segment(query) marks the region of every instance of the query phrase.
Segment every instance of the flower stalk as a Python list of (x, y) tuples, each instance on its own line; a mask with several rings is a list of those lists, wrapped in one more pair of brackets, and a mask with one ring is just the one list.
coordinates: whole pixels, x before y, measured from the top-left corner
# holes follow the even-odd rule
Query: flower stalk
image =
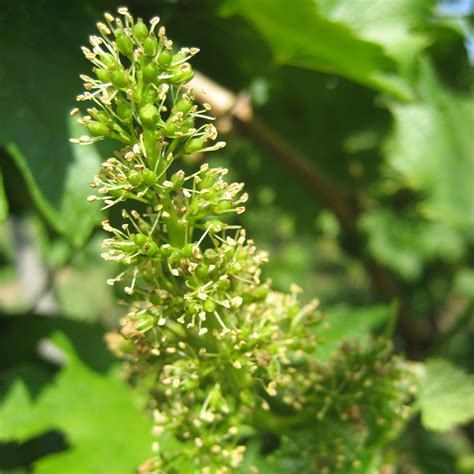
[(82, 50), (92, 64), (94, 77), (82, 75), (85, 91), (76, 99), (93, 103), (82, 115), (77, 108), (72, 112), (89, 133), (72, 141), (82, 146), (110, 138), (122, 147), (106, 160), (91, 185), (96, 192), (88, 200), (101, 200), (104, 210), (113, 207), (121, 208), (121, 221), (104, 220), (102, 226), (109, 236), (104, 242), (104, 259), (122, 264), (122, 272), (107, 283), (122, 287), (130, 308), (121, 322), (120, 333), (108, 334), (108, 345), (122, 358), (130, 381), (146, 394), (154, 422), (153, 456), (141, 466), (141, 472), (168, 473), (226, 473), (238, 471), (250, 441), (269, 435), (278, 437), (273, 462), (278, 463), (291, 456), (305, 464), (299, 472), (348, 472), (368, 463), (369, 446), (376, 434), (394, 432), (405, 409), (404, 369), (401, 361), (392, 358), (386, 341), (376, 341), (366, 347), (346, 344), (331, 361), (323, 362), (316, 357), (324, 315), (319, 311), (316, 299), (305, 306), (299, 300), (299, 287), (293, 286), (287, 295), (273, 290), (270, 281), (262, 281), (261, 268), (269, 256), (258, 249), (242, 227), (232, 224), (232, 215), (244, 213), (248, 197), (240, 183), (226, 181), (227, 170), (204, 163), (189, 173), (180, 168), (181, 158), (191, 155), (203, 155), (222, 148), (206, 104), (199, 107), (188, 84), (194, 73), (189, 61), (199, 50), (185, 47), (176, 52), (158, 18), (153, 18), (148, 25), (121, 7), (118, 18), (105, 13), (105, 23), (98, 23), (99, 36), (90, 36), (91, 47)]

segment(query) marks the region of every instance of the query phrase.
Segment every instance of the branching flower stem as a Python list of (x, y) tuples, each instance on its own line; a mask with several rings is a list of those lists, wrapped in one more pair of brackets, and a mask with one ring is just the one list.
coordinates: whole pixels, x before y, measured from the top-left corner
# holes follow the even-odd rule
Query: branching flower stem
[(347, 344), (327, 363), (319, 360), (315, 352), (321, 343), (318, 329), (324, 318), (316, 300), (304, 306), (298, 301), (299, 287), (293, 286), (288, 295), (272, 290), (270, 281), (261, 281), (261, 267), (269, 260), (266, 253), (258, 250), (243, 228), (228, 221), (233, 214), (241, 214), (248, 197), (241, 184), (224, 180), (228, 170), (205, 163), (188, 175), (178, 166), (181, 157), (219, 150), (226, 144), (219, 141), (206, 104), (199, 109), (189, 83), (194, 73), (188, 61), (199, 51), (195, 47), (175, 51), (157, 17), (147, 25), (121, 7), (118, 18), (105, 13), (105, 23), (98, 23), (99, 36), (90, 36), (91, 48), (82, 48), (86, 58), (92, 62), (94, 77), (82, 75), (85, 91), (76, 99), (94, 103), (83, 115), (76, 109), (72, 112), (89, 133), (71, 141), (84, 145), (108, 138), (122, 145), (104, 164), (91, 185), (96, 192), (88, 200), (102, 200), (104, 209), (120, 206), (122, 219), (101, 223), (110, 237), (104, 240), (104, 259), (120, 263), (125, 268), (107, 283), (121, 287), (130, 308), (121, 322), (120, 333), (110, 333), (107, 340), (112, 350), (122, 358), (130, 382), (146, 394), (154, 422), (154, 452), (141, 468), (142, 473), (237, 473), (250, 439), (259, 441), (266, 432), (279, 436), (279, 458), (299, 458), (304, 464), (303, 472), (345, 472), (369, 462), (370, 443), (396, 430), (405, 411), (404, 364), (391, 356), (387, 340), (374, 341), (366, 347)]

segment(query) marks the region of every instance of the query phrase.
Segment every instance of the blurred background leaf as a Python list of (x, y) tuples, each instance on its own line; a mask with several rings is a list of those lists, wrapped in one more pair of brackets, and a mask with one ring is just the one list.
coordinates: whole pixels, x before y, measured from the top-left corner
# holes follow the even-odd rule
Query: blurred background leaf
[(132, 392), (111, 372), (105, 376), (96, 373), (84, 365), (68, 340), (63, 334), (57, 333), (52, 336), (49, 347), (57, 350), (61, 357), (66, 357), (65, 366), (45, 388), (38, 392), (38, 380), (46, 376), (31, 367), (23, 372), (23, 377), (7, 382), (0, 411), (0, 440), (21, 442), (51, 430), (60, 430), (70, 448), (41, 458), (35, 462), (35, 472), (44, 473), (66, 472), (70, 473), (101, 472), (130, 473), (148, 454), (151, 441), (151, 421), (147, 420), (132, 397)]
[(354, 340), (360, 340), (363, 344), (376, 329), (380, 329), (382, 325), (389, 324), (390, 319), (395, 318), (396, 308), (388, 305), (376, 305), (369, 307), (358, 307), (345, 305), (329, 306), (327, 324), (325, 328), (318, 332), (321, 339), (321, 345), (317, 349), (317, 355), (322, 358), (328, 358), (339, 346), (341, 341)]
[(474, 419), (474, 378), (468, 375), (447, 361), (440, 359), (433, 359), (427, 361), (420, 375), (420, 386), (419, 403), (421, 410), (423, 425), (430, 430), (439, 431), (451, 430), (458, 425)]
[(474, 159), (472, 133), (474, 129), (474, 100), (472, 95), (453, 94), (441, 85), (429, 63), (423, 62), (419, 88), (422, 100), (415, 104), (394, 106), (393, 111), (395, 120), (393, 136), (387, 147), (387, 159), (389, 164), (399, 175), (404, 185), (419, 193), (422, 197), (419, 207), (421, 212), (431, 219), (450, 224), (456, 227), (471, 229), (474, 223), (474, 193), (472, 178), (474, 174)]
[[(339, 23), (331, 21), (320, 14), (316, 4), (308, 0), (296, 0), (289, 10), (287, 3), (279, 0), (275, 1), (267, 0), (259, 2), (240, 0), (237, 4), (236, 11), (240, 13), (261, 32), (272, 48), (275, 58), (279, 63), (293, 65), (328, 73), (335, 73), (361, 83), (392, 94), (400, 98), (408, 99), (411, 95), (409, 86), (394, 74), (395, 66), (379, 46), (363, 39), (353, 30)], [(233, 1), (228, 3), (233, 7)], [(352, 54), (346, 54), (349, 49)]]
[(85, 149), (70, 145), (69, 138), (77, 132), (77, 128), (71, 130), (70, 111), (75, 105), (74, 98), (80, 91), (79, 73), (84, 64), (78, 45), (92, 29), (93, 23), (85, 13), (85, 4), (66, 5), (62, 2), (20, 0), (14, 3), (3, 1), (0, 13), (0, 41), (2, 45), (2, 53), (0, 59), (0, 78), (2, 85), (0, 89), (0, 118), (2, 125), (0, 132), (0, 141), (22, 173), (36, 204), (52, 226), (66, 236), (76, 247), (83, 243), (99, 220), (97, 207), (89, 205), (85, 199), (88, 194), (88, 184), (99, 166), (100, 158), (92, 146)]

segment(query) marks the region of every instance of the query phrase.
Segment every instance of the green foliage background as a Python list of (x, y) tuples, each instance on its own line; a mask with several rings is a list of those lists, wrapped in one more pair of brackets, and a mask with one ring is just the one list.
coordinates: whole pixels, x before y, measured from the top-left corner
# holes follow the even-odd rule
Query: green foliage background
[[(293, 281), (303, 287), (307, 298), (319, 297), (332, 325), (326, 337), (335, 348), (342, 338), (363, 338), (393, 321), (396, 350), (419, 362), (421, 417), (415, 417), (387, 456), (399, 473), (449, 473), (474, 471), (472, 453), (473, 427), (467, 423), (474, 415), (474, 385), (465, 372), (472, 372), (474, 356), (474, 105), (472, 71), (465, 45), (474, 17), (442, 17), (433, 0), (220, 0), (134, 1), (128, 6), (136, 16), (159, 16), (178, 45), (197, 46), (202, 49), (193, 66), (234, 93), (248, 92), (256, 115), (313, 169), (331, 180), (330, 200), (323, 199), (320, 190), (297, 175), (293, 166), (270, 152), (251, 130), (235, 127), (226, 138), (228, 146), (213, 159), (230, 168), (232, 176), (246, 183), (251, 199), (243, 222), (260, 247), (270, 250), (272, 259), (266, 270), (277, 288), (286, 290)], [(71, 147), (68, 138), (80, 134), (68, 115), (81, 88), (78, 74), (87, 68), (79, 50), (104, 10), (113, 10), (120, 4), (112, 1), (0, 0), (0, 391), (0, 473), (131, 472), (148, 454), (151, 427), (140, 411), (143, 401), (120, 380), (118, 367), (102, 344), (102, 332), (115, 325), (121, 313), (112, 290), (103, 283), (115, 270), (100, 260), (100, 210), (87, 202), (88, 184), (109, 150), (102, 147)], [(332, 204), (341, 195), (351, 206), (350, 222), (341, 218)], [(263, 463), (256, 447), (247, 463)]]

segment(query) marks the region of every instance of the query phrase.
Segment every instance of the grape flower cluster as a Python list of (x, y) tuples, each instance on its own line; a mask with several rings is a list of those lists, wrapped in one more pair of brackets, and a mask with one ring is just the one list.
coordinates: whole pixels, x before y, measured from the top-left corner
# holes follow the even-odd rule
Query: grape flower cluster
[(227, 183), (225, 169), (204, 163), (189, 173), (180, 168), (180, 158), (222, 149), (207, 104), (196, 104), (189, 83), (194, 73), (189, 61), (198, 51), (195, 47), (175, 51), (157, 17), (148, 23), (133, 18), (125, 7), (118, 10), (118, 18), (107, 13), (83, 53), (93, 66), (91, 76), (83, 75), (84, 91), (76, 100), (92, 104), (82, 114), (77, 108), (71, 112), (89, 132), (72, 141), (84, 146), (107, 138), (119, 143), (121, 148), (105, 161), (91, 185), (95, 192), (88, 200), (102, 202), (104, 210), (117, 205), (120, 217), (101, 223), (108, 236), (103, 243), (103, 258), (120, 264), (122, 271), (107, 283), (121, 287), (129, 309), (121, 321), (120, 331), (106, 336), (110, 348), (123, 359), (129, 381), (146, 394), (154, 425), (150, 458), (140, 466), (141, 473), (237, 473), (249, 442), (269, 435), (280, 439), (269, 461), (286, 466), (291, 457), (300, 459), (293, 472), (358, 472), (368, 463), (366, 454), (377, 433), (392, 433), (407, 409), (404, 364), (391, 356), (387, 341), (376, 341), (367, 348), (347, 343), (330, 360), (320, 361), (315, 352), (323, 343), (323, 315), (316, 300), (304, 305), (299, 300), (299, 288), (293, 285), (287, 295), (273, 290), (270, 281), (262, 281), (261, 268), (269, 256), (258, 249), (242, 227), (232, 224), (231, 215), (244, 213), (247, 197), (242, 183)]

